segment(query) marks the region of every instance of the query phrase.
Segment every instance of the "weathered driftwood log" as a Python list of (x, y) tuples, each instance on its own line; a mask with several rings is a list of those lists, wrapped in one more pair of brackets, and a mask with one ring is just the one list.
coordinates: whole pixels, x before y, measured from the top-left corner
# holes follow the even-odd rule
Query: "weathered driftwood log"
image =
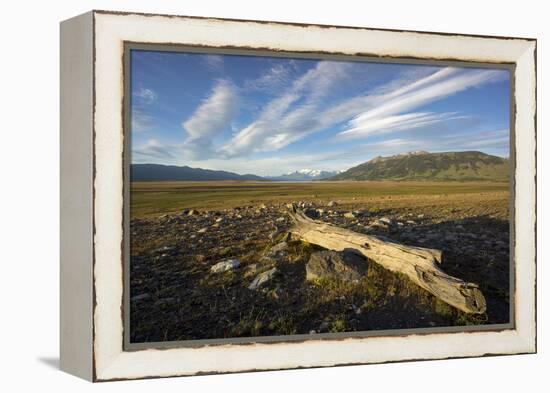
[(359, 252), (372, 261), (391, 271), (403, 273), (421, 287), (448, 304), (467, 313), (483, 314), (486, 310), (486, 304), (484, 296), (476, 284), (468, 283), (445, 273), (437, 266), (442, 260), (442, 252), (438, 250), (409, 246), (381, 239), (377, 237), (358, 233), (310, 218), (294, 206), (289, 213), (294, 223), (290, 233), (310, 243), (332, 250), (341, 251), (345, 249), (353, 249)]

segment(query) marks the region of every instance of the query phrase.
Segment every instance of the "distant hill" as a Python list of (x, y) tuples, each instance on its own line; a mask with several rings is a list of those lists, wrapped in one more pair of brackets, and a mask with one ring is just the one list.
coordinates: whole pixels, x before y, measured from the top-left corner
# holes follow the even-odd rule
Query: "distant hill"
[(296, 171), (285, 174), (284, 175), (268, 177), (268, 179), (272, 180), (281, 181), (305, 181), (320, 180), (334, 176), (340, 172), (334, 171), (326, 171), (310, 169), (302, 169)]
[(232, 172), (212, 170), (197, 168), (193, 168), (186, 166), (171, 166), (156, 164), (132, 164), (130, 170), (130, 175), (131, 181), (211, 181), (234, 180), (267, 180), (259, 176), (249, 174), (241, 175)]
[(481, 180), (498, 181), (507, 181), (509, 177), (509, 160), (507, 159), (475, 151), (432, 153), (418, 151), (409, 153), (386, 157), (377, 157), (330, 178), (326, 180), (440, 180), (463, 181)]

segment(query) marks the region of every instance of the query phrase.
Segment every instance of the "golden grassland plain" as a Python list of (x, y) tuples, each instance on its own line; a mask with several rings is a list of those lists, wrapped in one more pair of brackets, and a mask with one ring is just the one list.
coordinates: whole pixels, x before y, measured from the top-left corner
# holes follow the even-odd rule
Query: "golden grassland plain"
[(366, 203), (380, 208), (389, 207), (394, 208), (405, 207), (413, 203), (418, 207), (427, 206), (431, 204), (460, 204), (461, 200), (469, 200), (473, 197), (478, 200), (506, 202), (509, 197), (509, 182), (434, 182), (422, 181), (410, 182), (388, 181), (378, 181), (298, 182), (263, 182), (241, 181), (204, 181), (200, 182), (131, 182), (130, 211), (132, 218), (143, 218), (179, 212), (184, 209), (192, 209), (203, 210), (232, 208), (249, 205), (286, 203), (298, 200), (306, 200), (320, 203), (329, 200), (336, 200), (341, 203), (360, 204)]

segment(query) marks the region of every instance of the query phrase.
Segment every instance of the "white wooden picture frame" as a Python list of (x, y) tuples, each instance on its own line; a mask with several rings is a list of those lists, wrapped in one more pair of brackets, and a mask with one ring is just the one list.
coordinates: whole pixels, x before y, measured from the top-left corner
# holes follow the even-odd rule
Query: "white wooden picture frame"
[[(536, 39), (490, 37), (333, 26), (306, 25), (177, 16), (92, 11), (61, 23), (61, 369), (91, 381), (99, 381), (299, 368), (497, 355), (533, 353), (536, 349)], [(507, 328), (493, 330), (413, 333), (359, 337), (348, 336), (325, 339), (308, 337), (298, 341), (206, 344), (188, 347), (125, 349), (124, 340), (124, 164), (124, 53), (126, 43), (135, 43), (208, 48), (213, 51), (229, 50), (300, 53), (315, 57), (325, 55), (364, 56), (392, 61), (400, 60), (470, 62), (508, 65), (513, 68), (514, 104), (512, 143), (515, 162), (513, 177), (513, 277), (515, 291), (509, 295), (514, 307), (513, 322)]]

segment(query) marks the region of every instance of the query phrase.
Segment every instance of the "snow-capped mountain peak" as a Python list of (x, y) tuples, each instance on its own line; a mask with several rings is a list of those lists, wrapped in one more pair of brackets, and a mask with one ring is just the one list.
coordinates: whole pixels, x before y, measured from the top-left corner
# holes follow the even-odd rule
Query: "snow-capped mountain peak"
[(295, 170), (279, 176), (273, 176), (269, 178), (273, 180), (286, 181), (304, 181), (319, 180), (328, 178), (333, 176), (339, 173), (339, 171), (327, 171), (316, 169), (305, 168), (303, 169)]
[(291, 174), (297, 173), (310, 176), (313, 177), (318, 177), (323, 171), (316, 169), (312, 169), (304, 168), (306, 169), (295, 170), (297, 171), (287, 173), (287, 175), (293, 175)]

